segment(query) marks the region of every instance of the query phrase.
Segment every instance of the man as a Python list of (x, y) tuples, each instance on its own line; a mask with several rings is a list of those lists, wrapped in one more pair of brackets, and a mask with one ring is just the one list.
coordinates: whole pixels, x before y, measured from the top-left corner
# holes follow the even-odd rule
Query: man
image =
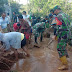
[(27, 21), (24, 20), (22, 15), (20, 15), (18, 16), (21, 27), (19, 31), (25, 34), (30, 34), (31, 30), (31, 29)]
[(43, 22), (39, 23), (36, 23), (33, 27), (33, 33), (35, 37), (35, 45), (34, 46), (40, 47), (37, 41), (37, 39), (40, 35), (40, 42), (42, 42), (43, 38), (43, 33), (45, 29), (45, 23)]
[(44, 16), (46, 17), (41, 21), (44, 22), (46, 23), (46, 28), (49, 28), (49, 17), (48, 16)]
[(17, 17), (15, 12), (13, 12), (13, 22), (16, 23), (17, 21)]
[(35, 23), (39, 23), (41, 19), (39, 16), (37, 19), (37, 22)]
[(7, 13), (3, 12), (1, 17), (0, 18), (0, 31), (5, 33), (8, 32), (7, 28), (8, 26), (9, 31), (11, 31), (9, 22), (7, 16), (6, 18), (6, 14)]
[(19, 16), (17, 13), (17, 22), (19, 22), (18, 16)]
[(54, 15), (51, 13), (50, 12), (49, 17), (50, 21), (49, 22), (52, 26), (54, 30), (54, 36), (56, 33), (56, 29), (57, 31), (56, 27), (56, 23), (54, 23), (55, 19)]
[(56, 14), (54, 14), (54, 10), (52, 9), (51, 8), (50, 13), (54, 16), (52, 17), (56, 17)]
[(33, 13), (31, 17), (32, 17), (32, 20), (36, 19), (35, 15)]
[[(56, 20), (57, 25), (56, 23), (57, 29), (57, 33), (56, 34), (58, 38), (57, 50), (59, 54), (60, 59), (62, 63), (62, 66), (57, 69), (62, 70), (68, 69), (68, 63), (66, 57), (67, 55), (68, 57), (68, 54), (66, 50), (67, 40), (68, 29), (69, 27), (70, 22), (68, 16), (64, 13), (62, 12), (60, 7), (59, 6), (55, 6), (53, 10), (54, 10), (54, 13), (58, 16), (55, 18)], [(55, 38), (55, 37), (56, 36), (52, 37)]]
[(19, 31), (21, 27), (22, 26), (18, 23), (14, 23), (13, 26), (13, 30), (17, 32), (19, 32)]
[(13, 48), (16, 59), (17, 61), (18, 59), (18, 54), (17, 49), (21, 48), (25, 51), (27, 56), (29, 56), (29, 54), (27, 48), (23, 47), (26, 45), (26, 39), (24, 34), (17, 32), (10, 32), (8, 33), (0, 33), (0, 41), (2, 41), (5, 47), (4, 53), (5, 52), (7, 52), (11, 49), (9, 48)]
[(10, 18), (9, 13), (7, 13), (7, 17), (10, 24), (11, 23), (11, 19)]
[(34, 14), (30, 17), (32, 17), (32, 26), (34, 26), (35, 25), (37, 21), (35, 15)]
[[(31, 21), (31, 16), (30, 15), (27, 15), (26, 11), (23, 11), (23, 15), (22, 15), (24, 20), (26, 20), (28, 23), (30, 27), (31, 28), (31, 22), (30, 21)], [(30, 33), (30, 38), (29, 38), (29, 41), (31, 41), (31, 35), (32, 35), (32, 28)], [(29, 43), (30, 43), (30, 42)]]
[(31, 21), (30, 23), (31, 18), (30, 20), (30, 15), (27, 15), (25, 10), (24, 12), (23, 10), (23, 16), (22, 14), (24, 21), (25, 19), (28, 23), (30, 27), (31, 25)]
[(28, 22), (24, 20), (22, 15), (20, 15), (18, 16), (21, 28), (20, 28), (19, 32), (24, 33), (26, 37), (27, 41), (27, 44), (29, 44), (29, 39), (31, 32), (31, 28), (28, 23)]

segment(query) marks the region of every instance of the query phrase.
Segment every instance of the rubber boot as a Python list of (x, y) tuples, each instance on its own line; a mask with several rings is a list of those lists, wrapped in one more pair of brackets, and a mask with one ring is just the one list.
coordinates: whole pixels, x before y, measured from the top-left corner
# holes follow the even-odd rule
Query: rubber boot
[(58, 39), (56, 35), (55, 39), (57, 42)]
[(64, 56), (60, 58), (61, 62), (62, 62), (62, 66), (57, 69), (61, 70), (67, 70), (68, 68), (68, 63), (66, 57), (67, 56)]

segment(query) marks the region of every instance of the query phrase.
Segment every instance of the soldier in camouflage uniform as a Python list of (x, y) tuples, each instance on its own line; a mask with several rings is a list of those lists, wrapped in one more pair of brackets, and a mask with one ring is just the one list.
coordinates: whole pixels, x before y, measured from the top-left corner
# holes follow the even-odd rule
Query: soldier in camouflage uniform
[(41, 34), (40, 41), (42, 41), (43, 37), (43, 32), (45, 29), (45, 23), (43, 22), (42, 22), (35, 24), (33, 27), (33, 33), (35, 37), (35, 41), (36, 45), (35, 43), (36, 46), (38, 44), (37, 40), (37, 36), (38, 38)]
[(67, 55), (68, 57), (67, 49), (66, 51), (67, 39), (67, 35), (69, 31), (68, 32), (70, 22), (68, 16), (64, 13), (62, 12), (60, 7), (59, 6), (55, 6), (54, 8), (54, 12), (57, 16), (56, 18), (55, 16), (56, 22), (57, 31), (56, 34), (58, 38), (57, 50), (59, 54), (60, 59), (62, 63), (62, 66), (59, 68), (57, 69), (61, 70), (68, 69), (68, 63), (66, 57)]

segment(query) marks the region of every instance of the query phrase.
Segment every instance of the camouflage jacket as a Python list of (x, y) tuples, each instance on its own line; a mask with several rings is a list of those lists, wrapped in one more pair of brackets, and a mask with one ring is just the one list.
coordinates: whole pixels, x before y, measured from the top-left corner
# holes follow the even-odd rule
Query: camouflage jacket
[(57, 23), (56, 27), (57, 29), (57, 33), (56, 33), (59, 38), (63, 38), (66, 39), (67, 37), (68, 31), (69, 33), (70, 20), (68, 15), (62, 12), (61, 12), (57, 15), (56, 19), (57, 17), (56, 21), (57, 19)]
[(35, 36), (39, 36), (39, 34), (45, 30), (45, 23), (43, 22), (39, 23), (36, 23), (33, 27), (33, 33)]

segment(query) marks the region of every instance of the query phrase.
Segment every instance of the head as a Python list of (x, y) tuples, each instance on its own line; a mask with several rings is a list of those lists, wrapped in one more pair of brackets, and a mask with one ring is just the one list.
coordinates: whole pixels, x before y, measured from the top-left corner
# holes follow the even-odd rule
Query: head
[(13, 12), (13, 15), (17, 14), (15, 13), (17, 12)]
[(53, 18), (53, 14), (51, 12), (49, 15), (50, 20), (51, 19)]
[(40, 17), (38, 17), (37, 20), (40, 21)]
[(26, 11), (23, 11), (23, 15), (26, 15)]
[(20, 22), (21, 21), (23, 20), (23, 16), (21, 15), (18, 16)]
[(2, 14), (2, 18), (5, 19), (6, 15), (6, 13), (4, 11)]
[(48, 20), (48, 16), (45, 16), (45, 20)]
[(9, 16), (9, 13), (6, 14)]
[(51, 8), (50, 13), (54, 14), (54, 10), (52, 9)]
[(54, 14), (58, 15), (59, 12), (61, 12), (61, 10), (60, 6), (56, 6), (52, 9), (54, 10)]

